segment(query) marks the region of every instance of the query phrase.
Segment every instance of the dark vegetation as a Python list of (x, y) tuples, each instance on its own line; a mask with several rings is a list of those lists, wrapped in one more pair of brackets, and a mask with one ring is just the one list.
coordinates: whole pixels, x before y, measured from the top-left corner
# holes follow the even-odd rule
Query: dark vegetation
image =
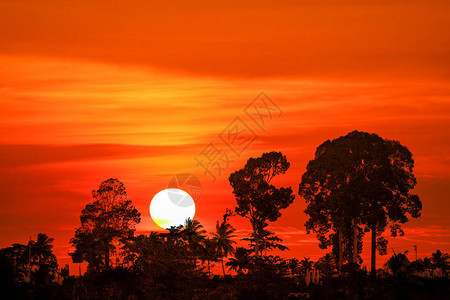
[[(285, 173), (290, 165), (285, 156), (278, 152), (264, 153), (261, 157), (249, 159), (243, 168), (231, 174), (229, 178), (237, 204), (234, 210), (227, 209), (214, 231), (208, 234), (197, 220), (187, 220), (184, 226), (170, 228), (165, 232), (152, 232), (147, 235), (135, 235), (135, 224), (140, 223), (140, 214), (128, 198), (123, 183), (115, 179), (107, 179), (93, 194), (94, 201), (86, 205), (80, 217), (81, 224), (71, 242), (75, 250), (71, 255), (74, 263), (88, 263), (87, 272), (81, 276), (69, 275), (68, 265), (60, 269), (52, 250), (53, 239), (42, 233), (26, 245), (16, 244), (0, 250), (0, 299), (297, 299), (449, 299), (449, 282), (450, 256), (438, 250), (429, 257), (410, 261), (405, 253), (394, 253), (382, 269), (375, 270), (376, 249), (382, 255), (387, 254), (387, 240), (381, 236), (388, 226), (393, 237), (404, 234), (401, 227), (411, 217), (416, 218), (420, 216), (422, 205), (418, 196), (410, 193), (417, 182), (413, 174), (414, 161), (408, 149), (396, 141), (383, 139), (376, 135), (354, 131), (343, 137), (324, 143), (318, 147), (314, 159), (310, 161), (299, 185), (299, 193), (306, 201), (307, 231), (316, 233), (322, 249), (330, 248), (330, 252), (314, 262), (308, 258), (287, 259), (269, 254), (272, 249), (288, 250), (281, 239), (266, 229), (269, 223), (281, 218), (281, 210), (288, 207), (294, 200), (291, 187), (276, 187), (270, 183), (274, 177)], [(252, 228), (251, 234), (243, 239), (248, 243), (248, 247), (237, 247), (235, 231), (229, 220), (238, 216), (247, 218)], [(362, 265), (361, 253), (363, 237), (369, 231), (371, 235), (372, 257), (370, 274)], [(218, 275), (213, 266), (218, 266), (222, 274)]]

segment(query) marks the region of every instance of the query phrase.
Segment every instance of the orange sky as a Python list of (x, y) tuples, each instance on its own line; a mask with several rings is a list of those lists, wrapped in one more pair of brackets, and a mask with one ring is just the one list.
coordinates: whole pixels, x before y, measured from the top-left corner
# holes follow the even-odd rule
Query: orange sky
[[(142, 215), (139, 231), (157, 230), (149, 215), (148, 206), (154, 194), (165, 187), (172, 175), (182, 172), (196, 173), (204, 186), (202, 197), (197, 204), (197, 217), (210, 231), (227, 207), (232, 208), (235, 204), (228, 181), (229, 173), (243, 166), (248, 157), (274, 150), (283, 152), (291, 163), (290, 170), (276, 181), (280, 184), (291, 186), (296, 194), (301, 176), (316, 147), (328, 138), (335, 138), (355, 129), (377, 133), (385, 138), (398, 139), (412, 151), (416, 163), (417, 191), (423, 202), (423, 216), (405, 225), (406, 237), (390, 239), (390, 246), (412, 251), (413, 244), (419, 245), (419, 256), (428, 255), (438, 249), (450, 253), (450, 224), (447, 188), (450, 184), (450, 34), (450, 3), (444, 1), (364, 1), (343, 1), (338, 5), (331, 0), (315, 4), (298, 1), (229, 1), (222, 3), (207, 1), (171, 1), (165, 4), (146, 1), (42, 1), (4, 0), (0, 3), (0, 186), (2, 192), (0, 216), (0, 247), (7, 246), (14, 242), (24, 243), (41, 231), (55, 238), (55, 248), (60, 264), (68, 262), (69, 240), (73, 235), (82, 208), (91, 200), (89, 192), (107, 178), (116, 177), (124, 182), (130, 196)], [(194, 158), (209, 142), (218, 140), (218, 136), (235, 117), (240, 117), (258, 134), (258, 139), (238, 157), (229, 152), (233, 163), (214, 183), (196, 165)], [(304, 233), (304, 202), (298, 195), (294, 202), (272, 226), (291, 248), (288, 257), (317, 257), (322, 254), (314, 237)], [(261, 91), (265, 91), (284, 112), (267, 123), (266, 131), (262, 131), (242, 111)], [(247, 222), (236, 217), (232, 221), (243, 236), (249, 228)], [(368, 262), (369, 241), (364, 246), (363, 258)]]

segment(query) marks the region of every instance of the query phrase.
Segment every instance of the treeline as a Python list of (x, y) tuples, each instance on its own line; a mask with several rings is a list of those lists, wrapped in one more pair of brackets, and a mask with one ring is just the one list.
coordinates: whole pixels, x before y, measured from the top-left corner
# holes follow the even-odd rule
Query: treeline
[[(38, 233), (36, 241), (31, 240), (26, 245), (15, 243), (12, 246), (0, 249), (0, 282), (2, 286), (2, 295), (15, 296), (21, 295), (17, 298), (32, 298), (41, 296), (45, 297), (49, 294), (47, 289), (55, 285), (54, 282), (59, 276), (68, 277), (69, 273), (68, 265), (62, 269), (58, 269), (57, 259), (53, 252), (53, 244), (54, 239), (43, 233)], [(22, 289), (20, 287), (28, 287)], [(38, 289), (37, 287), (43, 287)]]
[[(233, 231), (226, 219), (218, 223), (215, 232), (207, 234), (197, 220), (189, 220), (183, 228), (171, 228), (168, 232), (134, 236), (120, 250), (121, 262), (98, 271), (92, 268), (81, 277), (70, 276), (65, 268), (58, 270), (52, 250), (52, 239), (43, 234), (39, 234), (38, 242), (31, 242), (27, 245), (13, 246), (0, 250), (2, 282), (2, 295), (8, 295), (4, 299), (222, 299), (375, 299), (383, 298), (392, 299), (447, 299), (449, 290), (448, 272), (450, 268), (450, 256), (438, 250), (429, 257), (410, 262), (404, 252), (395, 254), (388, 260), (383, 269), (379, 269), (377, 277), (370, 276), (365, 269), (344, 269), (345, 275), (339, 276), (336, 261), (332, 254), (328, 253), (315, 262), (306, 257), (300, 260), (295, 258), (287, 259), (271, 255), (255, 255), (252, 248), (240, 247), (233, 248)], [(210, 271), (213, 264), (220, 264), (226, 276), (211, 275)], [(310, 278), (315, 269), (321, 276), (315, 281)], [(227, 250), (231, 255), (227, 262), (223, 263)], [(59, 277), (63, 278), (62, 282), (55, 280)]]
[[(320, 248), (332, 250), (316, 262), (307, 259), (287, 259), (269, 254), (272, 249), (288, 250), (280, 237), (266, 228), (281, 217), (281, 211), (293, 203), (295, 197), (291, 187), (275, 187), (272, 182), (273, 178), (283, 175), (291, 165), (281, 152), (270, 152), (256, 158), (249, 158), (245, 166), (231, 174), (229, 179), (236, 201), (235, 209), (227, 209), (212, 233), (207, 233), (198, 220), (186, 220), (185, 226), (171, 227), (165, 232), (152, 232), (147, 235), (135, 235), (135, 225), (140, 222), (140, 213), (128, 198), (124, 184), (115, 178), (107, 179), (92, 193), (93, 201), (85, 206), (80, 217), (80, 224), (70, 242), (75, 250), (71, 255), (74, 263), (88, 262), (87, 273), (80, 277), (68, 276), (65, 267), (59, 274), (64, 279), (61, 285), (55, 283), (58, 268), (51, 246), (52, 238), (39, 234), (38, 241), (1, 249), (2, 273), (13, 298), (27, 298), (38, 295), (42, 298), (83, 299), (221, 299), (363, 299), (382, 298), (393, 299), (413, 293), (438, 299), (448, 295), (449, 255), (438, 251), (428, 258), (410, 262), (404, 253), (394, 254), (382, 270), (375, 270), (376, 251), (383, 255), (387, 254), (387, 241), (382, 235), (388, 227), (392, 236), (403, 235), (402, 224), (421, 215), (422, 204), (418, 196), (411, 193), (417, 181), (413, 173), (414, 163), (411, 152), (397, 141), (384, 139), (375, 134), (355, 131), (334, 140), (329, 140), (320, 145), (301, 178), (298, 194), (306, 201), (308, 219), (305, 225), (308, 233), (313, 232), (318, 236)], [(252, 229), (250, 235), (242, 239), (248, 243), (247, 247), (236, 247), (235, 230), (229, 220), (236, 216), (248, 219)], [(367, 231), (371, 233), (371, 276), (361, 265), (362, 240)], [(221, 277), (211, 271), (217, 264), (223, 272)], [(420, 290), (413, 283), (419, 283)]]

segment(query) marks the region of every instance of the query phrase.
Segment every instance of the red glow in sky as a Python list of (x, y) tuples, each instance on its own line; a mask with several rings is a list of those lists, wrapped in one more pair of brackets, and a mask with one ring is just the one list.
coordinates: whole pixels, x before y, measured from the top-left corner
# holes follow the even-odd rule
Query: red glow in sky
[[(374, 132), (385, 138), (397, 139), (414, 154), (418, 184), (415, 190), (423, 202), (422, 217), (405, 224), (405, 237), (391, 238), (389, 246), (410, 251), (418, 244), (420, 258), (438, 249), (450, 253), (450, 211), (448, 191), (450, 184), (450, 34), (450, 4), (446, 1), (388, 1), (300, 3), (296, 1), (229, 1), (225, 3), (205, 1), (174, 1), (159, 4), (146, 1), (90, 1), (86, 2), (5, 0), (0, 3), (0, 187), (2, 191), (0, 217), (0, 247), (6, 247), (15, 242), (24, 243), (40, 231), (55, 238), (55, 249), (60, 265), (69, 262), (69, 241), (79, 223), (80, 210), (92, 199), (89, 193), (104, 180), (113, 177), (123, 181), (133, 202), (142, 214), (142, 222), (137, 226), (140, 233), (158, 229), (148, 213), (149, 202), (156, 193), (165, 188), (172, 175), (185, 172), (196, 174), (202, 182), (203, 194), (197, 205), (196, 217), (210, 232), (226, 210), (236, 205), (227, 179), (230, 173), (244, 166), (247, 159), (271, 151), (282, 151), (292, 165), (287, 173), (277, 179), (277, 184), (292, 187), (296, 195), (301, 177), (317, 146), (327, 139), (333, 139), (354, 130)], [(238, 116), (259, 136), (240, 156), (229, 152), (232, 162), (214, 181), (197, 166), (194, 158)], [(317, 258), (325, 253), (318, 248), (315, 236), (305, 234), (305, 202), (297, 195), (295, 201), (271, 227), (283, 238), (290, 249), (284, 256)], [(243, 110), (261, 91), (265, 91), (284, 113), (268, 121), (264, 131), (251, 121)], [(241, 237), (251, 228), (245, 220), (236, 217), (231, 220)], [(370, 248), (366, 241), (362, 257), (367, 265)]]

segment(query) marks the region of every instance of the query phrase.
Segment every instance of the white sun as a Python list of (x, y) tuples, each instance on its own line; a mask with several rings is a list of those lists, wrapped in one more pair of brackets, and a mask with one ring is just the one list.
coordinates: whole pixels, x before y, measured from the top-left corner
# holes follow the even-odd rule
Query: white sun
[(191, 196), (186, 192), (180, 189), (170, 188), (171, 189), (166, 189), (159, 192), (154, 196), (150, 204), (150, 214), (154, 222), (160, 227), (166, 229), (175, 226), (184, 225), (187, 218), (193, 219), (195, 212), (195, 204)]

